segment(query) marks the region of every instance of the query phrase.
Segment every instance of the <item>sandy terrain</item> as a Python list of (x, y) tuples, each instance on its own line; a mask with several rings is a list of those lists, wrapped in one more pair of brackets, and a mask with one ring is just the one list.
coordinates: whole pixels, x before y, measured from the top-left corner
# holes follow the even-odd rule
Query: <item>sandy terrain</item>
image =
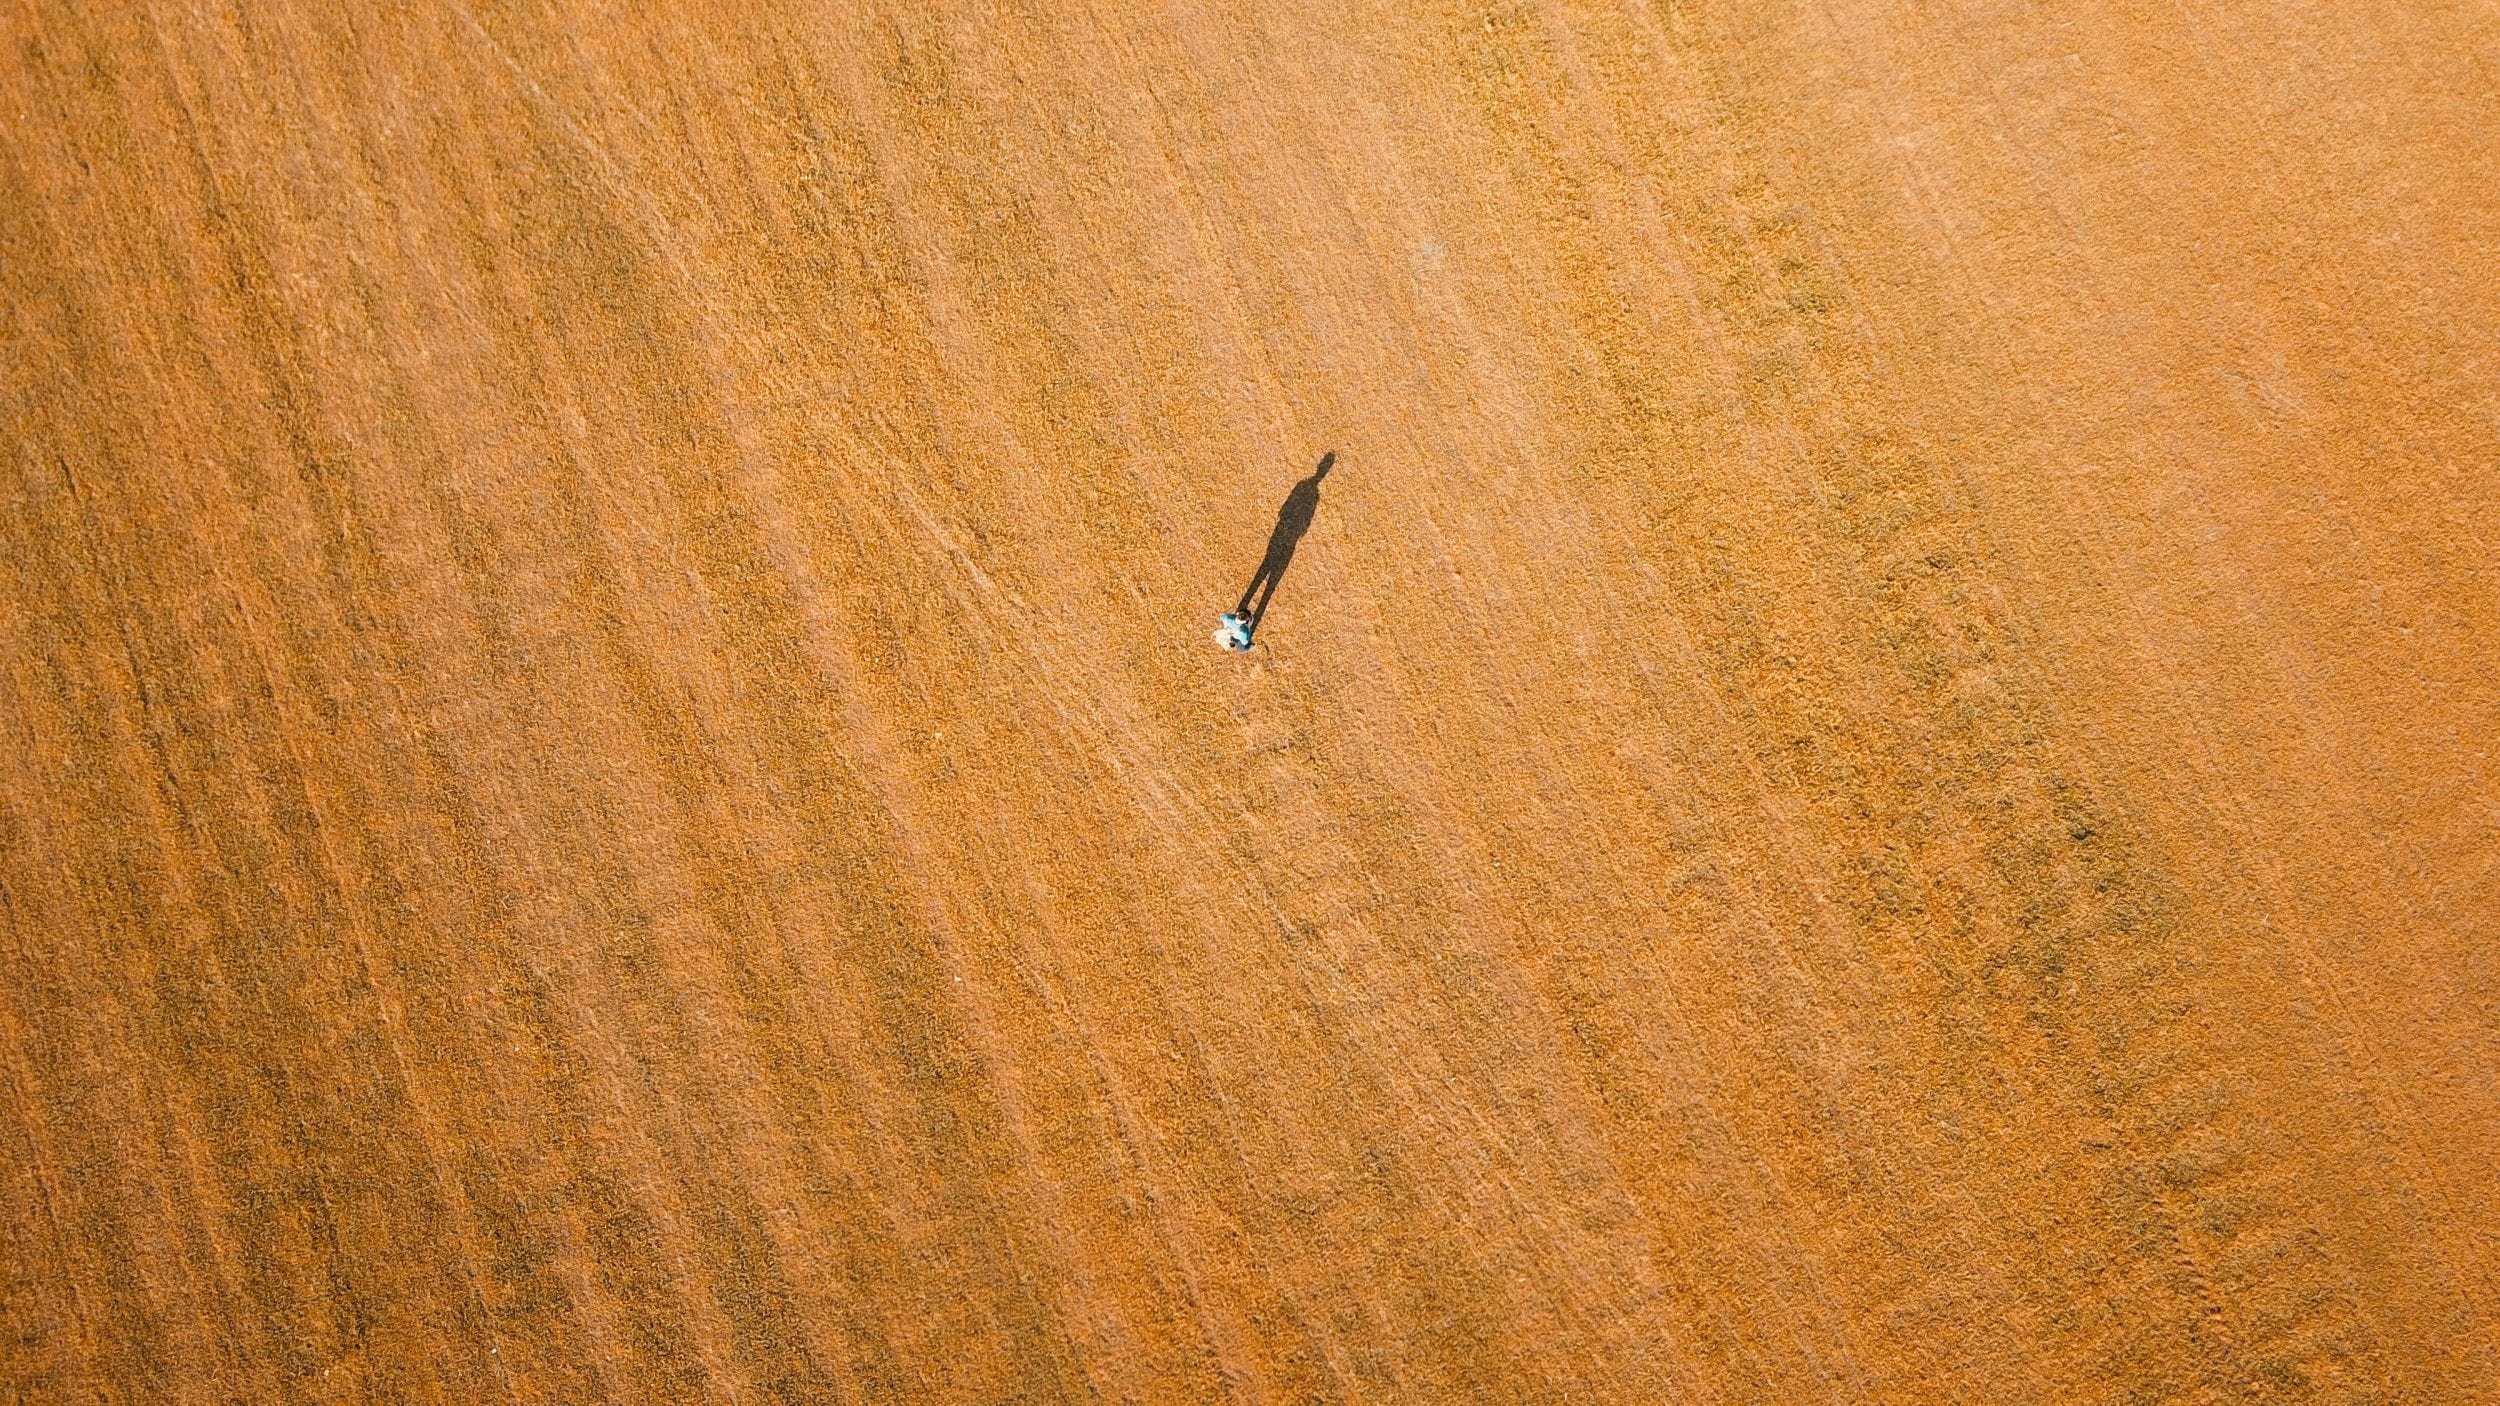
[[(1276, 0), (617, 5), (565, 0), (16, 0), (0, 29), (0, 1402), (2493, 1402), (2500, 1389), (2500, 48), (2490, 2), (2037, 6), (1978, 0)], [(1213, 645), (1289, 488), (1338, 456), (1250, 654)]]

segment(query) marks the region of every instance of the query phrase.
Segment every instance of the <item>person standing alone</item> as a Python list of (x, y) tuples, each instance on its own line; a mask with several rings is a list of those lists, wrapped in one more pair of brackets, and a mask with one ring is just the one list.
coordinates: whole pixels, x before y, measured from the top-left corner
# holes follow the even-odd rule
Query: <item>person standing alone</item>
[(1233, 612), (1221, 616), (1216, 638), (1226, 649), (1241, 653), (1251, 648), (1254, 636), (1278, 584), (1299, 543), (1312, 524), (1318, 502), (1321, 483), (1334, 464), (1334, 451), (1324, 455), (1311, 475), (1295, 484), (1280, 509), (1261, 563)]

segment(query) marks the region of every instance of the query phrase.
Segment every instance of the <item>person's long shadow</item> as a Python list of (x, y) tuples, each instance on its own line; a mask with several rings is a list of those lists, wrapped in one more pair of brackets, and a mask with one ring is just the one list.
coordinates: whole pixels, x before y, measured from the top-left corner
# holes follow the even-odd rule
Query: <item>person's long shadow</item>
[(1244, 620), (1250, 634), (1254, 636), (1285, 570), (1289, 566), (1299, 542), (1311, 526), (1318, 502), (1321, 482), (1334, 464), (1334, 451), (1324, 454), (1313, 473), (1294, 486), (1281, 506), (1263, 558), (1234, 612)]

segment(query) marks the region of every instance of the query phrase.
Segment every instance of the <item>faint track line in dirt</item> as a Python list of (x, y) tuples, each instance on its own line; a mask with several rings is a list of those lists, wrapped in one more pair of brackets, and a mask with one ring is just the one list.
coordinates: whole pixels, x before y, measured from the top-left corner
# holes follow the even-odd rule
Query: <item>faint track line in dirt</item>
[[(1780, 214), (1772, 200), (1772, 189), (1757, 172), (1762, 160), (1753, 150), (1748, 120), (1759, 115), (1744, 106), (1742, 90), (1732, 92), (1725, 75), (1710, 70), (1704, 75), (1705, 95), (1714, 120), (1713, 127), (1734, 149), (1737, 169), (1731, 194), (1751, 224), (1741, 224), (1724, 234), (1725, 252), (1730, 258), (1749, 255), (1758, 242), (1754, 237), (1767, 227), (1793, 225), (1784, 215), (1774, 222), (1768, 217)], [(1796, 406), (1802, 388), (1788, 383), (1776, 373), (1764, 374), (1757, 369), (1756, 379), (1765, 393), (1776, 397), (1776, 404), (1788, 406), (1793, 427), (1788, 434), (1797, 453), (1808, 461), (1800, 469), (1824, 473), (1843, 471), (1840, 483), (1849, 484), (1845, 471), (1850, 465), (1817, 463), (1816, 441), (1828, 437), (1820, 433), (1810, 406), (1802, 414)], [(1731, 308), (1729, 315), (1770, 316), (1776, 324), (1786, 326), (1799, 308), (1793, 297), (1786, 311), (1759, 300), (1755, 266), (1738, 260), (1722, 271)], [(1866, 492), (1890, 487), (1897, 490), (1900, 473), (1896, 467), (1887, 474), (1884, 466), (1869, 466), (1871, 472), (1859, 476), (1873, 481), (1853, 486), (1853, 491)], [(1849, 572), (1831, 573), (1818, 567), (1818, 579), (1832, 582), (1821, 593), (1846, 597), (1854, 578)], [(1853, 536), (1872, 526), (1892, 531), (1869, 510), (1886, 500), (1875, 496), (1862, 505), (1857, 516), (1867, 521), (1852, 520)], [(1626, 406), (1637, 409), (1642, 401), (1637, 367), (1624, 377)], [(1968, 505), (1946, 496), (1936, 496), (1936, 511), (1968, 517)], [(1861, 551), (1853, 572), (1871, 577), (1881, 560), (1869, 551)], [(1897, 612), (1890, 629), (1902, 640), (1916, 642), (1917, 630), (1904, 626)], [(2174, 1243), (2184, 1248), (2182, 1212), (2170, 1210)], [(1857, 926), (1881, 933), (1884, 925), (1862, 913), (1854, 919)], [(2110, 1013), (2105, 1009), (2093, 1013), (2102, 1024), (2094, 1033), (2107, 1036)], [(2059, 940), (2081, 945), (2093, 933), (2063, 935)], [(1844, 390), (1848, 384), (1845, 361), (1834, 372)], [(2157, 1169), (2140, 1161), (2136, 1169), (2139, 1176), (2153, 1176)], [(1766, 261), (1776, 249), (1765, 246), (1759, 257)], [(2114, 963), (2123, 959), (2114, 953), (2103, 960)], [(2114, 881), (2109, 874), (2097, 876), (2105, 884)], [(1813, 261), (1800, 259), (1800, 266), (1811, 269)], [(1881, 871), (1871, 871), (1870, 877), (1883, 878)], [(1826, 495), (1818, 489), (1815, 495), (1819, 501)], [(1972, 536), (1966, 523), (1963, 536)], [(1600, 322), (1605, 327), (1602, 304)], [(1887, 475), (1897, 482), (1886, 484)]]
[[(2159, 1132), (2158, 1124), (2184, 1096), (2165, 1094), (2161, 1102), (2140, 1094), (2132, 1108), (2147, 1128), (2121, 1142), (2168, 1222), (2174, 1260), (2190, 1280), (2227, 1360), (2243, 1375), (2242, 1389), (2263, 1395), (2262, 1372), (2284, 1365), (2269, 1351), (2270, 1342), (2294, 1336), (2289, 1329), (2268, 1334), (2253, 1321), (2234, 1333), (2236, 1319), (2263, 1320), (2264, 1304), (2249, 1302), (2270, 1281), (2227, 1283), (2243, 1249), (2198, 1228), (2200, 1221), (2216, 1213), (2223, 1194), (2198, 1182), (2164, 1186), (2165, 1149), (2178, 1141)], [(2280, 955), (2323, 1013), (2313, 1017), (2328, 1076), (2353, 1101), (2392, 1168), (2379, 1171), (2390, 1191), (2411, 1205), (2430, 1203), (2459, 1218), (2447, 1190), (2420, 1171), (2432, 1161), (2415, 1140), (2414, 1121), (2397, 1117), (2371, 1056), (2363, 1024), (2351, 1013), (2344, 989), (2320, 983), (2314, 949), (2293, 942)], [(2200, 794), (2217, 800), (2229, 799), (2229, 766), (2219, 759), (2206, 699), (2194, 685), (2200, 671), (2141, 644), (2136, 662), (2161, 682), (2153, 692), (2186, 723), (2185, 767), (2208, 783)], [(2306, 1330), (2317, 1320), (2348, 1323), (2366, 1339), (2359, 1353), (2391, 1389), (2404, 1379), (2391, 1369), (2379, 1303), (2358, 1288), (2305, 1306), (2298, 1326)], [(2041, 372), (2025, 361), (2013, 339), (1999, 334), (1985, 341), (1989, 362), (2033, 412), (2050, 416), (2066, 389), (2042, 387)], [(1946, 248), (1961, 281), (2001, 323), (2019, 320), (1986, 296), (1992, 281), (1958, 232)], [(2139, 641), (2159, 640), (2165, 632), (2139, 592), (2120, 594), (2117, 608)], [(2488, 1305), (2488, 1274), (2462, 1282), (2456, 1257), (2437, 1256), (2438, 1272), (2461, 1302)], [(2261, 842), (2243, 841), (2233, 863), (2253, 863), (2269, 871), (2268, 881), (2252, 887), (2281, 893), (2294, 889)], [(2156, 513), (2177, 514), (2198, 495), (2190, 479), (2161, 485), (2143, 501)], [(2084, 529), (2111, 560), (2125, 555), (2106, 518), (2119, 505), (2103, 499)], [(2339, 744), (2317, 732), (2315, 720), (2332, 709), (2304, 695), (2293, 715), (2305, 719), (2322, 755), (2333, 755)], [(1964, 501), (1988, 506), (1967, 465), (1954, 457)], [(2028, 704), (2047, 717), (2057, 712), (2053, 694), (2035, 687)], [(2217, 562), (2201, 569), (2236, 587), (2244, 573)], [(2093, 1017), (2107, 1028), (2120, 1007), (2105, 995)], [(2156, 1024), (2145, 1031), (2149, 1039), (2184, 1043), (2185, 1037)], [(2123, 796), (2125, 789), (2098, 775), (2092, 788)], [(2261, 820), (2242, 820), (2235, 828), (2250, 836), (2267, 828)], [(2015, 629), (2039, 638), (2039, 622), (2026, 615)], [(2228, 807), (2218, 817), (2210, 803), (2202, 809), (2208, 823), (2227, 823)], [(1942, 197), (1929, 180), (1923, 183), (1931, 210)], [(2102, 1111), (2115, 1120), (2130, 1110), (2115, 1103)], [(2348, 1268), (2334, 1267), (2336, 1281), (2353, 1286)], [(2210, 922), (2229, 923), (2228, 909), (2216, 908)], [(2123, 1077), (2124, 1065), (2111, 1061), (2104, 1073)], [(1993, 104), (2000, 119), (2010, 116), (2001, 101)]]
[[(357, 961), (374, 1002), (376, 1022), (384, 1032), (402, 1096), (419, 1111), (418, 1141), (435, 1180), (435, 1195), (453, 1212), (461, 1242), (460, 1268), (493, 1350), (486, 1354), (498, 1382), (508, 1395), (514, 1388), (492, 1313), (484, 1311), (489, 1298), (479, 1276), (483, 1260), (477, 1249), (474, 1216), (468, 1198), (443, 1157), (442, 1117), (425, 1096), (406, 1048), (405, 1003), (396, 966), (376, 961), (365, 923), (351, 911), (340, 924), (350, 930)], [(281, 721), (275, 730), (283, 736), (313, 827), (329, 885), (350, 902), (359, 887), (348, 877), (356, 871), (341, 862), (332, 838), (337, 822), (323, 823), (324, 809), (312, 779), (320, 775), (300, 742), (297, 729)], [(249, 601), (230, 577), (219, 555), (212, 550), (205, 557), (243, 624), (242, 638), (273, 706), (297, 692), (284, 686), (258, 641), (271, 637), (255, 623)]]
[[(904, 503), (920, 535), (954, 563), (988, 602), (967, 598), (958, 579), (940, 586), (968, 616), (996, 615), (995, 603), (1003, 599), (1023, 618), (1031, 613), (1022, 594), (999, 584), (933, 516), (907, 482), (866, 468), (882, 460), (830, 411), (819, 423), (830, 426), (850, 449), (853, 467), (876, 479), (893, 501)], [(1163, 1161), (1151, 1123), (1140, 1116), (1126, 1084), (1099, 1055), (1104, 1043), (1094, 1034), (1094, 1022), (1068, 993), (1068, 978), (1057, 953), (1027, 943), (1027, 953), (1050, 972), (1051, 998), (1060, 1015), (1078, 1026), (1096, 1077), (1111, 1094), (1112, 1112), (1126, 1145), (1141, 1164)], [(1069, 736), (1094, 736), (1100, 745), (1093, 749), (1123, 781), (1153, 783), (1150, 774), (1124, 766), (1108, 741), (1110, 727), (1089, 715), (1086, 726), (1068, 711), (1066, 699), (1088, 696), (1071, 681), (1053, 675), (1040, 684)], [(1158, 1235), (1176, 1266), (1192, 1285), (1192, 1304), (1205, 1303), (1204, 1272), (1168, 1220), (1158, 1216)], [(1198, 1327), (1210, 1345), (1233, 1343), (1231, 1352), (1215, 1345), (1213, 1355), (1227, 1373), (1257, 1374), (1254, 1358), (1241, 1351), (1229, 1330), (1197, 1314)], [(886, 502), (871, 492), (858, 500), (865, 512), (885, 524), (888, 537), (904, 537)], [(811, 629), (821, 640), (838, 634), (809, 606), (801, 608)], [(752, 482), (746, 486), (774, 521), (777, 503), (770, 489)], [(808, 560), (808, 548), (792, 540), (778, 545), (788, 556), (783, 570)], [(1144, 1188), (1149, 1201), (1161, 1202), (1165, 1186), (1186, 1186), (1166, 1171), (1155, 1171), (1162, 1185)], [(809, 566), (809, 579), (788, 584), (811, 602), (819, 592)], [(1024, 673), (1045, 672), (1028, 649), (1020, 658)], [(1063, 1238), (1059, 1256), (1072, 1266), (1081, 1258)], [(941, 930), (953, 931), (955, 925), (939, 912), (931, 917)], [(1200, 1068), (1209, 1067), (1203, 1047), (1195, 1047)], [(958, 1003), (980, 1000), (968, 993), (956, 993)], [(977, 1023), (986, 1028), (991, 1024), (984, 1010)], [(1227, 1109), (1228, 1130), (1238, 1139)], [(933, 907), (944, 907), (932, 896)]]
[[(63, 1179), (58, 1155), (38, 1098), (39, 1081), (27, 1062), (33, 1044), (11, 998), (0, 1000), (0, 1080), (1, 1106), (12, 1116), (23, 1139), (24, 1160), (9, 1159), (30, 1189), (39, 1224), (59, 1256), (55, 1263), (75, 1255), (76, 1237), (68, 1232), (60, 1212)], [(5, 884), (0, 884), (0, 937), (8, 956), (22, 966), (34, 966), (34, 955), (24, 944), (28, 926), (19, 919), (16, 897)], [(65, 1284), (76, 1323), (94, 1323), (81, 1275), (60, 1272), (52, 1282)], [(22, 1356), (0, 1365), (0, 1387), (25, 1388), (30, 1363)], [(83, 1332), (73, 1350), (95, 1371), (95, 1351)], [(0, 798), (0, 824), (23, 830), (14, 817), (11, 800)], [(0, 1277), (33, 1270), (39, 1259), (29, 1253), (11, 1270), (0, 1270)], [(11, 996), (32, 991), (31, 986), (14, 986)]]
[[(696, 319), (714, 341), (734, 341), (719, 332), (721, 301), (711, 280), (697, 271), (698, 261), (689, 259), (679, 237), (646, 190), (630, 180), (605, 147), (519, 63), (516, 57), (476, 17), (465, 0), (445, 0), (449, 6), (509, 74), (520, 89), (587, 157), (611, 190), (638, 213), (647, 239), (663, 254), (695, 297)], [(718, 401), (725, 409), (739, 404), (735, 397), (723, 396)]]
[[(1638, 352), (1643, 340), (1626, 324), (1629, 306), (1619, 295), (1612, 251), (1599, 246), (1595, 216), (1602, 194), (1592, 174), (1574, 167), (1553, 131), (1575, 93), (1571, 82), (1521, 82), (1520, 76), (1550, 70), (1558, 61), (1555, 36), (1524, 6), (1467, 11), (1481, 26), (1457, 26), (1453, 69), (1462, 75), (1482, 121), (1497, 132), (1524, 175), (1520, 194), (1529, 222), (1543, 233), (1557, 280), (1576, 296), (1565, 318), (1586, 349), (1593, 393), (1619, 402), (1631, 423), (1598, 422), (1588, 430), (1593, 443), (1611, 454), (1673, 463), (1677, 446), (1663, 441), (1652, 422), (1672, 400), (1661, 388), (1668, 383)], [(1871, 1392), (1873, 1379), (1850, 1321), (1825, 1280), (1830, 1271), (1791, 1237), (1786, 1245), (1804, 1311), (1789, 1308), (1787, 1293), (1775, 1291), (1777, 1329), (1810, 1378), (1827, 1391)], [(1751, 1336), (1723, 1318), (1736, 1349), (1754, 1362), (1766, 1385), (1777, 1380)], [(1819, 980), (1805, 985), (1818, 1011), (1830, 1000)], [(1728, 684), (1721, 668), (1713, 694), (1723, 713)], [(1747, 1224), (1762, 1226), (1760, 1206), (1742, 1207)], [(1636, 504), (1623, 521), (1640, 521), (1644, 510)]]
[[(2458, 1212), (2447, 1191), (2421, 1174), (2431, 1159), (2420, 1147), (2409, 1123), (2392, 1113), (2360, 1022), (2351, 1013), (2343, 989), (2320, 981), (2312, 952), (2302, 945), (2286, 944), (2278, 955), (2326, 1016), (2324, 1038), (2330, 1076), (2349, 1091), (2371, 1133), (2371, 1145), (2388, 1150), (2398, 1196), (2442, 1207), (2453, 1220)], [(2150, 650), (2139, 650), (2137, 659), (2165, 683), (2159, 693), (2185, 716), (2190, 745), (2184, 749), (2183, 764), (2209, 783), (2204, 794), (2219, 799), (2229, 797), (2217, 730), (2185, 672)], [(2189, 1232), (2195, 1198), (2191, 1187), (2184, 1198), (2164, 1188), (2161, 1199), (2174, 1218), (2173, 1239), (2180, 1264), (2192, 1273), (2220, 1334), (2236, 1355), (2244, 1347), (2230, 1331), (2232, 1306), (2215, 1281), (2221, 1267), (2209, 1264)], [(2443, 1254), (2437, 1261), (2457, 1295), (2488, 1310), (2490, 1273)], [(2255, 889), (2285, 892), (2295, 888), (2263, 846), (2242, 840), (2236, 861), (2256, 868), (2266, 881)], [(2365, 1307), (2362, 1318), (2371, 1330), (2367, 1353), (2382, 1382), (2401, 1382), (2391, 1367), (2380, 1318)], [(2198, 808), (2207, 824), (2246, 835), (2262, 829), (2262, 823), (2210, 802)], [(2137, 638), (2159, 637), (2144, 601), (2130, 593), (2121, 598), (2120, 612), (2134, 623)], [(2294, 931), (2297, 923), (2276, 904), (2260, 902), (2258, 922), (2269, 933)], [(2134, 1150), (2139, 1139), (2130, 1134), (2125, 1140), (2140, 1166), (2157, 1175), (2159, 1154)], [(2367, 1306), (2371, 1299), (2341, 1270), (2350, 1303)], [(2252, 1364), (2247, 1388), (2264, 1394)], [(2017, 384), (2030, 385), (2019, 367), (2008, 367)], [(2106, 542), (2106, 527), (2095, 531)]]
[[(521, 65), (511, 51), (478, 20), (466, 0), (444, 0), (447, 5), (505, 69), (531, 101), (553, 119), (568, 138), (587, 153), (611, 186), (620, 194), (641, 205), (657, 229), (665, 230), (665, 222), (659, 220), (647, 194), (625, 179), (622, 170), (603, 145), (590, 135), (557, 100)], [(659, 242), (683, 265), (673, 244), (662, 238)]]
[[(221, 553), (210, 549), (202, 559), (240, 622), (244, 650), (278, 719), (275, 727), (293, 769), (292, 787), (310, 820), (320, 882), (352, 911), (332, 915), (349, 930), (357, 967), (373, 1003), (373, 1017), (389, 1050), (400, 1096), (419, 1112), (418, 1142), (434, 1183), (434, 1193), (455, 1219), (462, 1246), (458, 1270), (478, 1320), (485, 1323), (490, 1345), (501, 1347), (479, 1275), (482, 1261), (475, 1247), (474, 1220), (467, 1198), (443, 1159), (442, 1117), (426, 1100), (407, 1053), (403, 995), (399, 994), (396, 969), (377, 962), (361, 915), (351, 910), (359, 905), (360, 888), (335, 847), (336, 820), (324, 823), (325, 806), (316, 779), (324, 773), (298, 739), (299, 728), (287, 725), (286, 702), (301, 692), (288, 686), (260, 642), (277, 637), (259, 624), (247, 593), (235, 582)], [(217, 220), (217, 237), (238, 269), (248, 257), (222, 181), (198, 138), (201, 120), (172, 42), (161, 21), (153, 29), (169, 95), (184, 119), (202, 195)], [(121, 637), (127, 665), (144, 714), (149, 712), (143, 671), (126, 633)], [(486, 1354), (487, 1363), (507, 1393), (513, 1389), (509, 1369), (499, 1350)], [(292, 369), (263, 362), (262, 369), (283, 391)], [(272, 296), (247, 284), (237, 290), (246, 303)], [(317, 892), (308, 896), (318, 908), (330, 908), (331, 903)], [(94, 558), (99, 580), (106, 580), (101, 553)], [(268, 315), (265, 308), (245, 307), (245, 316)], [(329, 1216), (327, 1188), (315, 1189)]]

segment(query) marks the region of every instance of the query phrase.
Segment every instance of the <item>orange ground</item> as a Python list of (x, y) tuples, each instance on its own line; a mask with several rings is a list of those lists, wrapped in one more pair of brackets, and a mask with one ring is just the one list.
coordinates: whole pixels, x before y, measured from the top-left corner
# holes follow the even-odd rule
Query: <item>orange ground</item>
[[(1922, 0), (1310, 0), (635, 6), (560, 0), (27, 0), (0, 13), (0, 420), (0, 1401), (1975, 1402), (2500, 1400), (2500, 254), (2500, 14), (2487, 3), (2040, 6)], [(1288, 486), (1330, 449), (1338, 465), (1253, 654), (1211, 644)]]

